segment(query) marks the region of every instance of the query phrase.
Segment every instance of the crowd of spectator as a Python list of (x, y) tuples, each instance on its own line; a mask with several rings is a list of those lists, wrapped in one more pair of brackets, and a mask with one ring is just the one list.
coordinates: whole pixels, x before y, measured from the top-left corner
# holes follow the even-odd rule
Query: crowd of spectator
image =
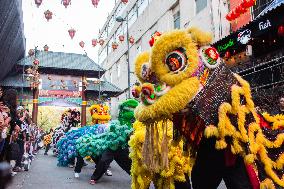
[(42, 139), (44, 132), (33, 123), (28, 109), (26, 109), (22, 106), (17, 106), (17, 91), (13, 89), (4, 90), (0, 86), (0, 162), (8, 162), (11, 166), (12, 171), (11, 172), (13, 176), (20, 172), (24, 170), (29, 170), (25, 166), (24, 159), (26, 163), (29, 162), (33, 159), (37, 152), (42, 146)]

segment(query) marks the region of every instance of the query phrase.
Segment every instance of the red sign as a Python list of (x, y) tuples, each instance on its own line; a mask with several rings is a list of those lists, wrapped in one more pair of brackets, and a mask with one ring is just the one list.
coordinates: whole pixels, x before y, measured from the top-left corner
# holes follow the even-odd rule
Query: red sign
[[(248, 11), (244, 13), (239, 16), (238, 18), (231, 22), (232, 30), (235, 32), (236, 31), (243, 26), (249, 23), (250, 22), (252, 17), (250, 11)], [(237, 7), (239, 6), (241, 1), (239, 0), (230, 0), (230, 10), (232, 10)]]

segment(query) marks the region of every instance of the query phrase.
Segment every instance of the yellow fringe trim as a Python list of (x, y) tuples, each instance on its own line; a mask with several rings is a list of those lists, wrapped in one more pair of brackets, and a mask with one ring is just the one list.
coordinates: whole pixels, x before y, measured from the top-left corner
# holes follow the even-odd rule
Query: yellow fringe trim
[(283, 114), (279, 114), (274, 116), (272, 116), (267, 113), (264, 113), (262, 114), (265, 120), (271, 123), (273, 123), (273, 125), (272, 129), (275, 130), (282, 128), (284, 128), (284, 116)]
[(260, 189), (275, 189), (275, 187), (271, 179), (266, 179), (260, 183)]
[[(148, 168), (143, 164), (142, 149), (145, 138), (146, 127), (142, 122), (137, 121), (133, 124), (134, 132), (130, 139), (129, 144), (131, 148), (130, 156), (132, 160), (131, 171), (132, 180), (131, 189), (148, 189), (152, 181), (157, 188), (158, 189), (163, 189), (167, 187), (174, 189), (174, 181), (185, 181), (185, 173), (190, 175), (192, 164), (192, 160), (189, 155), (184, 155), (183, 150), (183, 143), (181, 140), (177, 146), (171, 145), (173, 136), (172, 133), (173, 125), (171, 121), (166, 121), (167, 125), (168, 133), (167, 131), (168, 141), (168, 153), (169, 169), (163, 169), (159, 166)], [(162, 152), (161, 146), (163, 138), (163, 132), (162, 125), (163, 125), (162, 121), (157, 123), (158, 135), (153, 137), (158, 137), (158, 143), (159, 144), (155, 143), (156, 147), (154, 151), (154, 156), (159, 157)]]
[(206, 127), (204, 132), (204, 136), (208, 138), (213, 137), (218, 137), (219, 136), (218, 129), (213, 125), (208, 126)]

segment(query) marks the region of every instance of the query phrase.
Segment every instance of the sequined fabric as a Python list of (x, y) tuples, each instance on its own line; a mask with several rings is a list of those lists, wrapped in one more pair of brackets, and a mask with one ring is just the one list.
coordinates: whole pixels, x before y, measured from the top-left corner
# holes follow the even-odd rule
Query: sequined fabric
[(231, 86), (234, 84), (238, 84), (238, 82), (231, 71), (223, 65), (219, 65), (209, 78), (207, 83), (204, 88), (194, 99), (189, 105), (190, 109), (194, 110), (193, 111), (193, 112), (197, 112), (200, 117), (204, 122), (206, 126), (211, 125), (217, 125), (218, 121), (218, 109), (220, 105), (224, 102), (231, 102)]

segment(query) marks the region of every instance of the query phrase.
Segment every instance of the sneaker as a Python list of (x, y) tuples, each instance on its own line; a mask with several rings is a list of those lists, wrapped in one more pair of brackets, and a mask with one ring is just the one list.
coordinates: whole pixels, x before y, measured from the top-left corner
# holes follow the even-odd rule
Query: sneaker
[(90, 180), (89, 182), (91, 185), (95, 185), (96, 183), (96, 181), (94, 180)]
[(78, 175), (80, 174), (75, 172), (74, 176), (75, 178), (79, 178), (80, 176)]
[(70, 164), (67, 166), (70, 168), (74, 168), (74, 165)]
[(16, 173), (18, 172), (11, 171), (11, 175), (12, 177), (18, 174)]
[(22, 172), (23, 171), (22, 168), (18, 167), (14, 167), (13, 170), (13, 172)]
[(112, 176), (112, 172), (109, 170), (108, 169), (105, 173), (105, 175), (110, 176)]

